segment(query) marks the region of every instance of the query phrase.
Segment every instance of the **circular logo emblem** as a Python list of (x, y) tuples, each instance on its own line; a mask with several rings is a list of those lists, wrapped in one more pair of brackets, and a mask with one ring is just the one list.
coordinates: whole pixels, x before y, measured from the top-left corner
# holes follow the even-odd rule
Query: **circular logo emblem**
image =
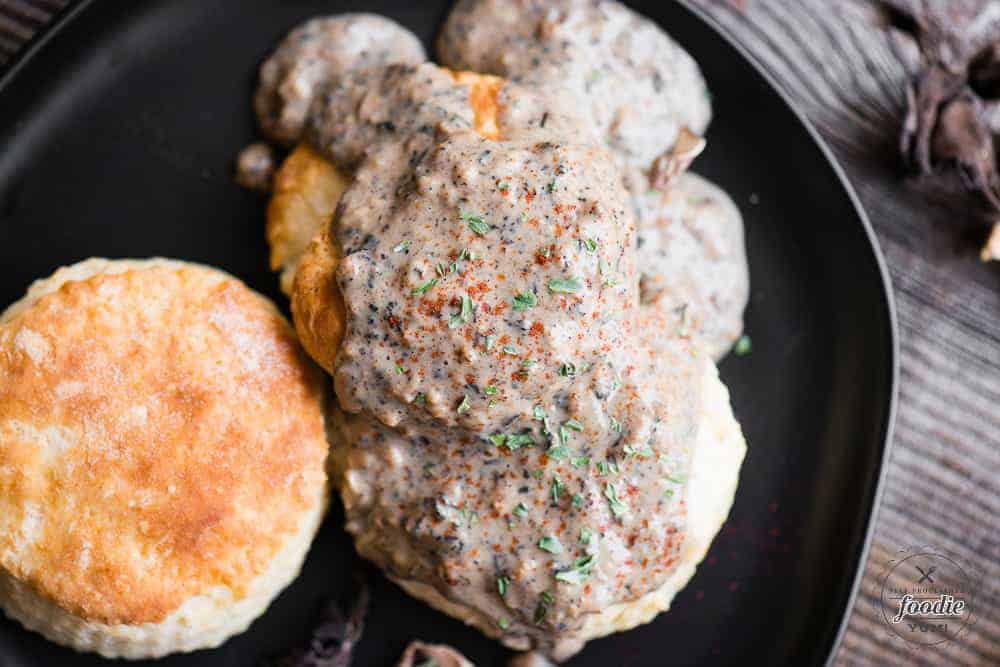
[(914, 646), (937, 646), (954, 640), (972, 623), (976, 588), (967, 568), (952, 557), (937, 550), (925, 547), (918, 549), (903, 549), (888, 564), (881, 582), (879, 600), (883, 619), (893, 634)]

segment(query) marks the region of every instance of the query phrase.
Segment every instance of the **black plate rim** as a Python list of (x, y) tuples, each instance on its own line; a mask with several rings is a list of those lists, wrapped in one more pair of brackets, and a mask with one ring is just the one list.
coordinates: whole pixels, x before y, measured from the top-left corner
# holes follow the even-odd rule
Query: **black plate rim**
[[(826, 667), (832, 667), (848, 626), (864, 576), (865, 568), (873, 539), (878, 515), (885, 489), (897, 415), (900, 365), (899, 328), (895, 298), (888, 266), (871, 223), (858, 195), (832, 150), (790, 95), (758, 58), (727, 32), (720, 22), (690, 0), (674, 0), (711, 29), (715, 36), (737, 52), (765, 82), (805, 130), (828, 164), (851, 203), (858, 221), (862, 227), (880, 278), (882, 296), (888, 321), (889, 335), (887, 354), (890, 368), (887, 408), (882, 429), (882, 443), (877, 461), (878, 472), (868, 498), (868, 511), (863, 537), (856, 552), (853, 579), (839, 626), (827, 652)], [(97, 0), (76, 0), (57, 12), (47, 24), (37, 31), (12, 59), (7, 62), (0, 77), (0, 100), (23, 70), (45, 46), (91, 6), (95, 4)]]
[(727, 32), (720, 22), (689, 0), (676, 1), (711, 28), (714, 33), (743, 57), (781, 100), (805, 129), (833, 171), (847, 195), (864, 230), (872, 256), (876, 263), (881, 280), (882, 293), (888, 317), (890, 378), (887, 413), (882, 431), (882, 446), (878, 461), (879, 471), (869, 498), (869, 511), (863, 539), (856, 557), (853, 580), (840, 624), (827, 656), (826, 667), (833, 667), (838, 650), (846, 633), (864, 576), (865, 568), (873, 539), (878, 515), (885, 489), (897, 415), (900, 363), (898, 316), (889, 269), (872, 225), (858, 195), (832, 150), (807, 117), (776, 78), (757, 57)]

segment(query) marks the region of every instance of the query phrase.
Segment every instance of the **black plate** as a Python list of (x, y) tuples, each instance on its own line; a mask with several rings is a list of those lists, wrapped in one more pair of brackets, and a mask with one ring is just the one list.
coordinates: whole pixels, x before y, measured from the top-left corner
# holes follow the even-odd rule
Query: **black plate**
[[(893, 414), (896, 367), (894, 316), (885, 269), (869, 226), (844, 178), (815, 134), (748, 57), (689, 9), (673, 3), (649, 2), (639, 9), (662, 23), (698, 60), (713, 92), (716, 115), (698, 171), (725, 186), (745, 212), (752, 287), (747, 329), (753, 340), (752, 355), (726, 359), (721, 368), (750, 445), (732, 515), (691, 584), (677, 598), (671, 611), (645, 627), (591, 643), (572, 665), (683, 665), (757, 662), (808, 665), (829, 661), (853, 598), (867, 545)], [(97, 2), (70, 10), (0, 82), (0, 305), (17, 299), (31, 280), (92, 255), (115, 257), (167, 256), (214, 264), (280, 301), (276, 279), (267, 271), (262, 199), (232, 184), (232, 157), (255, 135), (249, 102), (257, 65), (284, 33), (305, 17), (351, 9), (380, 12), (397, 19), (430, 42), (446, 11), (448, 2), (344, 2), (308, 0), (248, 4), (243, 0), (191, 0), (183, 2)], [(345, 594), (355, 556), (335, 509), (313, 548), (302, 576), (248, 632), (216, 650), (165, 659), (161, 665), (250, 665), (303, 639), (324, 598)], [(452, 643), (481, 665), (501, 664), (506, 654), (496, 643), (411, 599), (381, 577), (376, 577), (373, 607), (355, 665), (391, 665), (410, 638)], [(56, 647), (8, 621), (0, 621), (0, 665), (98, 665), (103, 661)]]

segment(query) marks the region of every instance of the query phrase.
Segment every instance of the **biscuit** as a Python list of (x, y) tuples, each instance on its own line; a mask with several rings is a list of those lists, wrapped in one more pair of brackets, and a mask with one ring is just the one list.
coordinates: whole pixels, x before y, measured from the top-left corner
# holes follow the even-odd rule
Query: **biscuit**
[(324, 386), (320, 373), (305, 357), (290, 327), (271, 303), (229, 275), (206, 267), (167, 260), (115, 261), (92, 259), (61, 270), (32, 286), (25, 297), (0, 316), (0, 605), (8, 616), (57, 643), (110, 657), (137, 659), (213, 647), (245, 629), (298, 572), (327, 505)]

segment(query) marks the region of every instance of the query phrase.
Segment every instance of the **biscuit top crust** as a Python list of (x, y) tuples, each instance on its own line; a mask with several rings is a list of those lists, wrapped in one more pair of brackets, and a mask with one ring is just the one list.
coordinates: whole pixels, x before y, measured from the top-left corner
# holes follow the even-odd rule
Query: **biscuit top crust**
[(122, 273), (103, 272), (67, 282), (0, 319), (0, 566), (73, 614), (107, 624), (160, 623), (187, 600), (222, 585), (239, 600), (299, 526), (301, 516), (324, 496), (326, 445), (323, 416), (323, 386), (318, 372), (307, 360), (287, 323), (271, 303), (228, 275), (203, 267), (154, 259)]

